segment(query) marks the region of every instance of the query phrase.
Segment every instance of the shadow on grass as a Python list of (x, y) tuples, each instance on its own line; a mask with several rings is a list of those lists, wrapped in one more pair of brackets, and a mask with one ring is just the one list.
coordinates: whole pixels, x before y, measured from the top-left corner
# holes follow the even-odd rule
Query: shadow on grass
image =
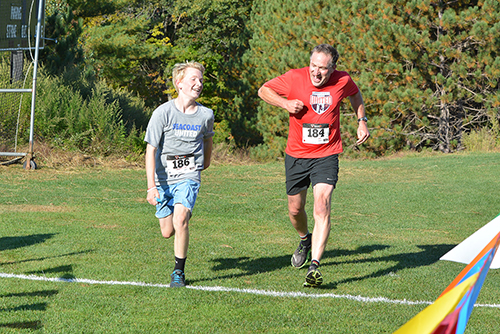
[(40, 274), (44, 275), (54, 273), (59, 273), (63, 274), (59, 277), (61, 278), (68, 279), (74, 279), (75, 277), (72, 273), (73, 270), (71, 265), (63, 265), (65, 266), (61, 266), (52, 268), (50, 268), (34, 271), (30, 271), (26, 273), (29, 274)]
[(42, 243), (51, 238), (56, 234), (37, 234), (25, 236), (9, 237), (0, 237), (0, 251), (9, 250), (25, 247), (37, 244)]
[[(34, 234), (34, 235), (11, 237), (4, 237), (0, 238), (0, 251), (11, 250), (34, 245), (42, 243), (55, 236), (55, 234)], [(46, 311), (48, 303), (44, 302), (25, 303), (25, 299), (16, 306), (0, 308), (0, 312), (13, 313), (21, 313), (24, 317), (28, 317), (34, 312)], [(0, 296), (0, 298), (28, 298), (28, 300), (34, 297), (37, 302), (39, 298), (49, 298), (57, 294), (58, 290), (47, 290), (43, 291), (22, 292), (6, 293)], [(38, 319), (33, 321), (28, 321), (8, 322), (0, 323), (0, 333), (2, 328), (6, 328), (22, 330), (38, 330), (43, 328), (42, 322)], [(73, 269), (71, 265), (60, 266), (36, 271), (28, 272), (28, 274), (53, 273), (62, 274), (62, 278), (70, 279), (75, 277), (72, 273)], [(15, 261), (9, 261), (5, 263), (0, 263), (0, 266), (34, 261), (42, 261), (46, 259), (64, 257), (68, 256), (88, 253), (93, 250), (86, 250), (88, 251), (74, 252), (61, 255)]]
[(215, 279), (227, 279), (248, 276), (278, 270), (289, 265), (290, 265), (290, 256), (285, 256), (271, 257), (259, 258), (257, 259), (248, 257), (228, 258), (219, 258), (211, 260), (216, 263), (212, 269), (214, 271), (222, 271), (232, 269), (240, 269), (242, 272), (238, 274), (230, 274), (222, 276), (218, 276), (213, 278), (208, 278), (193, 280), (189, 280), (189, 283), (207, 281), (211, 281)]
[[(353, 277), (322, 285), (317, 288), (326, 289), (336, 289), (338, 285), (362, 280), (371, 278), (380, 277), (405, 269), (415, 268), (430, 265), (438, 261), (440, 257), (451, 249), (457, 245), (449, 245), (445, 244), (435, 245), (425, 245), (417, 246), (422, 250), (419, 252), (410, 252), (372, 257), (372, 256), (360, 259), (348, 259), (351, 257), (357, 257), (386, 249), (391, 246), (375, 244), (375, 245), (361, 246), (354, 250), (336, 249), (324, 251), (321, 267), (350, 264), (377, 263), (397, 262), (396, 264), (387, 268), (370, 273), (363, 276)], [(235, 269), (240, 269), (240, 273), (190, 281), (192, 282), (209, 281), (216, 279), (228, 279), (248, 276), (276, 271), (286, 267), (291, 267), (291, 254), (282, 256), (270, 257), (265, 257), (256, 259), (248, 257), (228, 258), (218, 258), (211, 260), (216, 263), (211, 270), (217, 272)], [(347, 258), (341, 260), (338, 258)]]
[(4, 263), (0, 263), (0, 266), (5, 265), (17, 264), (27, 262), (42, 261), (47, 259), (51, 259), (69, 256), (76, 255), (84, 254), (89, 253), (94, 251), (92, 250), (84, 250), (86, 251), (73, 252), (65, 254), (57, 255), (53, 256), (45, 257), (16, 261), (9, 261)]
[[(34, 321), (15, 322), (7, 323), (0, 323), (0, 328), (24, 329), (37, 330), (43, 328), (42, 323), (39, 319)], [(4, 308), (0, 308), (0, 312), (18, 312), (41, 311), (45, 311), (47, 307), (47, 303), (35, 303), (31, 304), (27, 304), (21, 305), (14, 307)]]
[(55, 295), (59, 292), (56, 290), (44, 290), (40, 291), (27, 292), (17, 293), (12, 293), (1, 295), (0, 294), (0, 298), (15, 297), (50, 297)]
[[(29, 316), (30, 312), (46, 311), (47, 307), (47, 303), (43, 302), (33, 303), (24, 304), (12, 307), (8, 307), (0, 308), (0, 312), (23, 312), (24, 316)], [(9, 293), (1, 295), (0, 294), (0, 298), (23, 298), (27, 297), (32, 298), (49, 298), (57, 294), (59, 292), (56, 290), (42, 290), (40, 291), (23, 292), (15, 293)], [(5, 323), (0, 323), (0, 332), (2, 328), (22, 329), (26, 329), (37, 330), (43, 328), (42, 321), (36, 320), (34, 321), (15, 322)]]
[[(384, 269), (379, 270), (362, 276), (347, 278), (338, 281), (323, 285), (317, 288), (324, 289), (336, 289), (338, 285), (343, 284), (360, 281), (371, 278), (382, 277), (390, 274), (394, 274), (400, 270), (428, 266), (438, 261), (440, 257), (457, 245), (441, 244), (438, 245), (422, 245), (416, 246), (422, 251), (416, 252), (411, 252), (374, 257), (342, 261), (330, 261), (330, 256), (322, 262), (322, 266), (333, 266), (339, 264), (348, 264), (379, 263), (396, 262), (396, 264)], [(337, 250), (332, 252), (333, 257), (338, 256), (345, 251)]]
[(0, 308), (0, 312), (7, 312), (26, 311), (45, 311), (47, 306), (47, 303), (33, 303), (35, 304), (30, 304), (20, 305), (15, 307), (5, 308)]
[(5, 328), (22, 329), (26, 329), (37, 330), (42, 328), (42, 324), (41, 321), (25, 321), (27, 322), (22, 322), (4, 323), (0, 323), (0, 328)]
[[(252, 258), (248, 257), (228, 258), (219, 258), (211, 260), (216, 263), (211, 270), (216, 271), (222, 271), (235, 269), (239, 269), (242, 273), (234, 274), (230, 274), (216, 277), (215, 279), (226, 279), (249, 276), (279, 270), (287, 267), (291, 267), (291, 255), (293, 251), (288, 255), (278, 256), (274, 257)], [(342, 256), (349, 256), (370, 253), (377, 250), (382, 250), (390, 246), (378, 245), (373, 245), (371, 246), (364, 246), (352, 251), (350, 250), (332, 250), (324, 252), (323, 259), (328, 258)], [(190, 281), (190, 283), (204, 281), (210, 281), (215, 278), (205, 278), (207, 279), (202, 279)]]

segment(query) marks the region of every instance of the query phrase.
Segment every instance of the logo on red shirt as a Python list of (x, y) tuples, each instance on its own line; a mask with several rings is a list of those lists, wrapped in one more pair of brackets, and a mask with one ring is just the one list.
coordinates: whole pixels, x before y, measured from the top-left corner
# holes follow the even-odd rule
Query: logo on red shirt
[(312, 94), (310, 97), (310, 104), (312, 108), (317, 114), (321, 114), (328, 110), (332, 104), (332, 97), (329, 92), (312, 92)]

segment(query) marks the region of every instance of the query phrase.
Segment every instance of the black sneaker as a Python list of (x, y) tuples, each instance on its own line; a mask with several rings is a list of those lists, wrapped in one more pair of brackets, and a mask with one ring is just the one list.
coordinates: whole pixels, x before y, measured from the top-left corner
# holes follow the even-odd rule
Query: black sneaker
[(310, 257), (311, 249), (311, 245), (307, 246), (304, 246), (300, 241), (299, 245), (292, 256), (291, 261), (292, 266), (300, 269), (301, 268), (305, 266)]
[(171, 280), (170, 287), (184, 287), (186, 286), (185, 281), (185, 275), (182, 270), (176, 269), (171, 275)]
[(312, 268), (314, 269), (309, 269), (307, 274), (305, 278), (304, 287), (316, 287), (322, 284), (323, 280), (322, 274), (320, 272), (317, 268)]

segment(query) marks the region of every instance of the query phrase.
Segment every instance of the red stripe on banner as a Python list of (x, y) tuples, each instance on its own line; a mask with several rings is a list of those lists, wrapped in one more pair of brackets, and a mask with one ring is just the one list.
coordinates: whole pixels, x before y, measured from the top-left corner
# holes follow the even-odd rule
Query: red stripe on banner
[(431, 334), (455, 334), (456, 332), (458, 319), (461, 308), (462, 307), (459, 307), (456, 309), (445, 317), (445, 318)]

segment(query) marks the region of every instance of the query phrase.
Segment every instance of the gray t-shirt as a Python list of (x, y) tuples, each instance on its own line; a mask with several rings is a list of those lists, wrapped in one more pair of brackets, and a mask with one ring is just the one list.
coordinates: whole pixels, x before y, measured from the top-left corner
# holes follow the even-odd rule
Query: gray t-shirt
[(177, 109), (173, 99), (159, 106), (153, 113), (149, 122), (144, 140), (151, 145), (157, 148), (156, 157), (156, 167), (155, 180), (157, 185), (164, 184), (173, 184), (183, 180), (188, 179), (201, 183), (201, 171), (204, 167), (204, 140), (213, 136), (214, 116), (213, 111), (197, 102), (198, 108), (196, 112), (192, 114), (187, 114), (183, 113)]

